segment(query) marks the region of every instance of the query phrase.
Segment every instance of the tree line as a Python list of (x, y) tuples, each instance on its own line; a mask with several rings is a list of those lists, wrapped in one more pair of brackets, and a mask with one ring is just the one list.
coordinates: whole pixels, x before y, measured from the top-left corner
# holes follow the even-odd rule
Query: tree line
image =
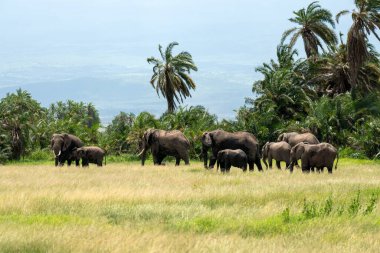
[[(140, 150), (140, 138), (147, 128), (175, 129), (183, 131), (191, 143), (191, 158), (199, 158), (201, 151), (199, 139), (203, 131), (221, 128), (227, 131), (249, 131), (258, 137), (262, 142), (273, 140), (283, 131), (313, 132), (319, 139), (336, 145), (350, 156), (375, 158), (380, 152), (380, 55), (369, 41), (370, 36), (380, 41), (377, 31), (380, 27), (380, 0), (355, 0), (356, 9), (352, 11), (341, 11), (334, 17), (332, 13), (315, 2), (300, 10), (294, 12), (294, 16), (289, 20), (297, 26), (284, 32), (276, 51), (276, 57), (256, 68), (263, 77), (253, 83), (252, 97), (247, 97), (244, 105), (238, 109), (234, 120), (219, 120), (202, 106), (186, 107), (177, 106), (196, 88), (196, 82), (190, 77), (190, 72), (198, 70), (189, 52), (183, 52), (173, 56), (173, 48), (179, 44), (175, 42), (169, 44), (165, 51), (159, 46), (160, 59), (153, 57), (147, 59), (148, 63), (154, 65), (151, 83), (156, 92), (167, 100), (168, 110), (158, 118), (145, 111), (137, 115), (123, 112), (116, 116), (108, 126), (101, 127), (99, 114), (94, 105), (75, 101), (58, 102), (44, 109), (27, 91), (21, 90), (6, 95), (0, 102), (0, 161), (16, 160), (37, 150), (48, 150), (52, 133), (63, 132), (75, 134), (87, 144), (96, 144), (106, 149), (108, 153), (118, 155), (127, 154), (136, 155)], [(341, 31), (337, 37), (335, 25), (345, 14), (351, 14), (352, 23), (345, 40)], [(301, 58), (294, 46), (300, 38), (304, 46), (306, 58)]]

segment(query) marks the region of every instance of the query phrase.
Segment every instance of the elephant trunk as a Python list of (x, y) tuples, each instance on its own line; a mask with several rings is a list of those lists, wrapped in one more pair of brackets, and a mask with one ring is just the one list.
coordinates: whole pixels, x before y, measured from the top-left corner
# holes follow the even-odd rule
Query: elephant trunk
[(291, 157), (289, 166), (286, 168), (289, 169), (292, 174), (294, 167), (294, 166), (297, 160), (295, 157)]
[(202, 151), (204, 163), (204, 168), (206, 168), (207, 170), (208, 166), (207, 164), (208, 160), (208, 147), (204, 145), (203, 144)]
[(141, 165), (144, 166), (145, 165), (146, 155), (146, 150), (144, 147), (144, 150), (140, 153), (141, 157)]
[(146, 157), (146, 153), (148, 148), (148, 146), (143, 138), (142, 145), (142, 151), (137, 155), (140, 156), (141, 156), (141, 165), (144, 166), (145, 164)]
[(61, 154), (61, 147), (57, 146), (59, 145), (54, 145), (52, 149), (53, 149), (53, 154), (54, 152), (55, 157), (59, 157)]

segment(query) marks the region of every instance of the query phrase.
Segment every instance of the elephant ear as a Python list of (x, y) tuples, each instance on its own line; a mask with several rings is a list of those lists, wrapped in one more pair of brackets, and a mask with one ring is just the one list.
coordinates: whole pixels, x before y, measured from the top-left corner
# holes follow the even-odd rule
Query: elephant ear
[(298, 144), (293, 148), (295, 148), (295, 152), (297, 156), (297, 157), (301, 157), (301, 156), (304, 152), (305, 150), (304, 143), (300, 143)]
[(284, 137), (284, 133), (282, 134), (280, 134), (277, 140), (278, 142), (283, 141)]
[(64, 143), (63, 146), (62, 151), (66, 151), (69, 147), (71, 145), (72, 141), (69, 135), (67, 134), (63, 134), (63, 139)]
[(203, 135), (202, 139), (202, 143), (206, 146), (210, 147), (212, 145), (213, 141), (213, 137), (212, 133), (208, 132), (205, 132)]
[(148, 129), (150, 130), (147, 130), (144, 137), (145, 137), (146, 144), (147, 143), (149, 143), (147, 144), (152, 145), (156, 138), (156, 130), (152, 129)]

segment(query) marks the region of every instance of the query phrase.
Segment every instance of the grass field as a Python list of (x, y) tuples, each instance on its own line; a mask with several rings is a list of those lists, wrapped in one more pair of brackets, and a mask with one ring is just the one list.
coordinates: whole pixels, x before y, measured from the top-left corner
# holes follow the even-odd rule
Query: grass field
[(175, 167), (171, 164), (159, 167), (149, 166), (141, 167), (138, 163), (124, 164), (110, 164), (102, 168), (92, 166), (88, 169), (70, 167), (55, 168), (49, 165), (9, 165), (0, 167), (0, 252), (285, 252), (380, 252), (380, 210), (377, 198), (380, 194), (380, 164), (370, 161), (341, 159), (338, 170), (331, 176), (326, 173), (305, 175), (296, 170), (293, 174), (275, 169), (261, 173), (245, 173), (235, 168), (227, 175), (204, 170), (201, 163), (193, 162), (191, 166)]

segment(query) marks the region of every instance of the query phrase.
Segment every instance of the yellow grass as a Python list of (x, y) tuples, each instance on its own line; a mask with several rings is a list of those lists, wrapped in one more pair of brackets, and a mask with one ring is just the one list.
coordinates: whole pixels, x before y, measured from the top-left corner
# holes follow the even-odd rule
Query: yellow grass
[[(380, 252), (380, 208), (376, 207), (373, 211), (365, 213), (373, 196), (380, 194), (380, 164), (368, 161), (342, 160), (334, 175), (322, 174), (303, 175), (298, 169), (291, 175), (286, 171), (271, 170), (263, 172), (244, 173), (238, 169), (233, 169), (229, 175), (204, 170), (201, 163), (193, 162), (191, 166), (175, 167), (171, 164), (159, 167), (149, 166), (142, 167), (138, 164), (111, 164), (101, 168), (92, 166), (88, 169), (70, 167), (57, 168), (45, 165), (10, 165), (0, 167), (0, 252)], [(308, 218), (305, 212), (305, 201), (316, 208), (316, 215)], [(331, 212), (325, 212), (327, 199), (331, 199)], [(355, 199), (360, 189), (359, 202), (355, 204)]]

